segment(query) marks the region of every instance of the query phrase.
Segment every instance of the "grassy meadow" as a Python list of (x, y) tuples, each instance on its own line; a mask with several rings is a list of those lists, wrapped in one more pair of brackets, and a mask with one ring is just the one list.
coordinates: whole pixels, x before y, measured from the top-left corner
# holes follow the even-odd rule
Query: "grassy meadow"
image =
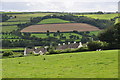
[(0, 49), (0, 51), (13, 51), (24, 50), (24, 48), (9, 48), (5, 49)]
[[(35, 36), (39, 38), (47, 38), (49, 37), (45, 34), (47, 33), (38, 33), (40, 34), (36, 33), (38, 34), (34, 33), (32, 34), (31, 35), (31, 36)], [(80, 37), (81, 39), (82, 36), (78, 34), (74, 33), (60, 33), (63, 34), (64, 37), (65, 35), (66, 39), (71, 39), (69, 37), (70, 35), (74, 35)], [(52, 33), (51, 32), (49, 36), (51, 37), (54, 37), (54, 34)], [(58, 36), (56, 36), (56, 38), (61, 38)]]
[(117, 78), (118, 76), (118, 50), (107, 50), (103, 51), (94, 51), (86, 52), (68, 53), (52, 55), (48, 55), (34, 56), (20, 57), (16, 58), (12, 58), (2, 59), (2, 64), (3, 68), (2, 75), (3, 78)]
[(52, 18), (48, 19), (45, 19), (39, 22), (38, 24), (45, 24), (58, 23), (69, 23), (70, 21), (63, 20), (58, 18)]
[(78, 15), (75, 16), (85, 16), (97, 19), (105, 19), (109, 20), (119, 15), (116, 13), (114, 14), (90, 14)]

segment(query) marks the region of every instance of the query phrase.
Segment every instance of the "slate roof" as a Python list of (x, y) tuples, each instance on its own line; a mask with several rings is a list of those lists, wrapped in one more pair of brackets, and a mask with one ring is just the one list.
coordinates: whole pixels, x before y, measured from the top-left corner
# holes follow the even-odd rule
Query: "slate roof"
[(32, 49), (26, 48), (26, 54), (28, 54), (34, 51), (34, 49)]
[(60, 45), (57, 47), (55, 48), (58, 50), (62, 50), (70, 48), (70, 49), (79, 48), (77, 47), (81, 44), (77, 43), (72, 43), (70, 44)]
[(39, 53), (41, 50), (42, 52), (43, 53), (47, 52), (47, 49), (43, 48), (38, 48), (34, 50), (36, 52), (34, 53)]

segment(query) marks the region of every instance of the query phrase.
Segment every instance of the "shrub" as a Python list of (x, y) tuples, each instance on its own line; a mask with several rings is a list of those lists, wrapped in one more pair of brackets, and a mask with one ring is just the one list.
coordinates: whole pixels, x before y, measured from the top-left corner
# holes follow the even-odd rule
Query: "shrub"
[(78, 52), (87, 51), (89, 51), (88, 47), (81, 47), (75, 50)]
[(60, 54), (62, 52), (59, 50), (53, 50), (53, 49), (49, 51), (49, 54)]
[(89, 42), (87, 45), (90, 50), (105, 49), (109, 48), (108, 47), (108, 43), (100, 41), (91, 41), (93, 42)]
[(34, 56), (39, 56), (41, 54), (34, 54)]
[(10, 56), (14, 54), (13, 51), (5, 51), (3, 54), (3, 56)]

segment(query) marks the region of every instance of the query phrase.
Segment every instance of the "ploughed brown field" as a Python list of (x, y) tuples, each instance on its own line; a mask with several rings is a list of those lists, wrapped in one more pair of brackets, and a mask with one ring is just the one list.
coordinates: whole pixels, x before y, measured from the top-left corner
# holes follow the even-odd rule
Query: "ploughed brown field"
[(64, 32), (77, 31), (93, 31), (100, 30), (100, 29), (94, 26), (88, 24), (80, 23), (66, 23), (62, 24), (49, 24), (35, 25), (29, 26), (25, 28), (22, 30), (20, 31), (23, 32), (47, 32), (47, 30), (50, 32), (57, 32), (59, 29), (60, 32)]

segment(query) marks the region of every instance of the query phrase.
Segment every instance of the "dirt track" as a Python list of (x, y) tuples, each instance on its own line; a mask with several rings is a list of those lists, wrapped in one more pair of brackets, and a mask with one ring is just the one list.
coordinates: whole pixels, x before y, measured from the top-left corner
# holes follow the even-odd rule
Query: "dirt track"
[(20, 31), (23, 32), (47, 32), (48, 29), (50, 33), (51, 32), (57, 32), (59, 30), (61, 32), (67, 32), (76, 30), (77, 31), (92, 31), (101, 30), (96, 27), (88, 24), (78, 23), (66, 23), (64, 24), (50, 24), (36, 25), (29, 26), (25, 28), (22, 30)]

